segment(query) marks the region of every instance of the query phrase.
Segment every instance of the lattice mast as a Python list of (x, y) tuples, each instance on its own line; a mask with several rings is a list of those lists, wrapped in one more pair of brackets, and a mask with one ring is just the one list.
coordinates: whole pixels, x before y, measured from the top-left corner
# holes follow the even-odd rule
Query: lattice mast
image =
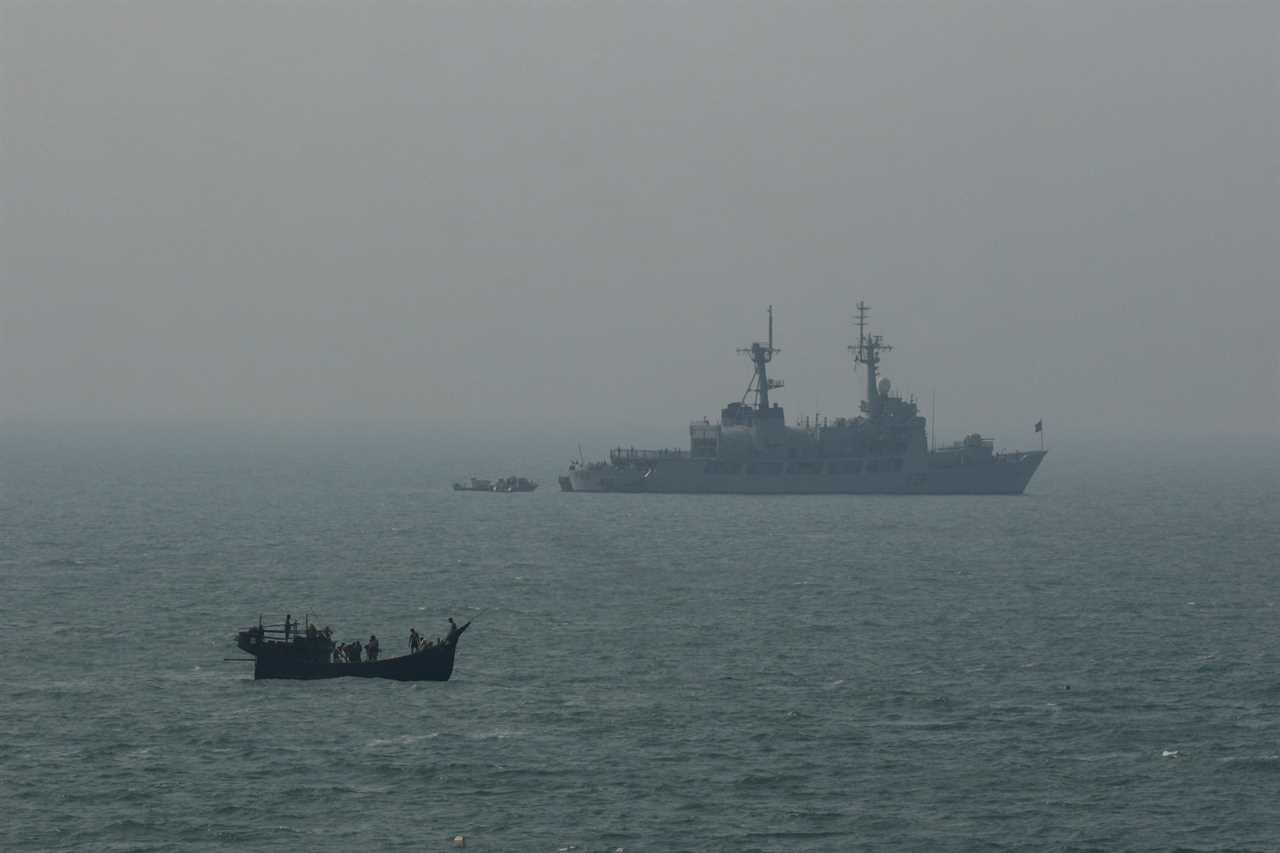
[(772, 305), (767, 308), (768, 318), (768, 336), (767, 345), (755, 341), (749, 348), (738, 348), (738, 352), (747, 355), (754, 365), (754, 372), (742, 399), (744, 403), (753, 391), (756, 395), (756, 411), (764, 416), (770, 408), (769, 391), (783, 387), (784, 383), (779, 379), (770, 379), (767, 374), (767, 366), (774, 354), (781, 351), (773, 345), (773, 320)]
[(883, 342), (882, 336), (869, 334), (867, 330), (867, 321), (870, 309), (861, 299), (857, 304), (857, 316), (856, 323), (859, 332), (857, 346), (852, 345), (847, 348), (853, 355), (855, 371), (858, 365), (865, 365), (867, 374), (866, 399), (862, 409), (873, 417), (879, 416), (883, 406), (883, 401), (877, 385), (877, 375), (881, 352), (893, 350), (892, 346)]

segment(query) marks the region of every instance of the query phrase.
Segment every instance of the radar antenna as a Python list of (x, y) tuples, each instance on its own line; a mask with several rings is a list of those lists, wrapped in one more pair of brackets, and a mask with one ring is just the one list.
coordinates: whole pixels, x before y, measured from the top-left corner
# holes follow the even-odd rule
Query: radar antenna
[(768, 336), (767, 345), (755, 341), (749, 348), (738, 348), (738, 352), (747, 355), (753, 363), (755, 368), (753, 376), (742, 398), (743, 402), (754, 392), (757, 399), (756, 409), (763, 415), (769, 408), (768, 391), (784, 387), (782, 380), (768, 378), (766, 365), (771, 361), (774, 354), (781, 351), (773, 345), (773, 314), (771, 304), (768, 308)]
[(867, 369), (867, 381), (866, 400), (861, 408), (873, 417), (878, 416), (882, 408), (883, 402), (877, 386), (877, 371), (881, 360), (880, 353), (894, 349), (891, 345), (884, 343), (882, 336), (867, 333), (867, 320), (870, 309), (861, 299), (856, 305), (857, 313), (856, 323), (859, 333), (857, 346), (852, 345), (846, 348), (853, 353), (854, 366), (865, 365)]

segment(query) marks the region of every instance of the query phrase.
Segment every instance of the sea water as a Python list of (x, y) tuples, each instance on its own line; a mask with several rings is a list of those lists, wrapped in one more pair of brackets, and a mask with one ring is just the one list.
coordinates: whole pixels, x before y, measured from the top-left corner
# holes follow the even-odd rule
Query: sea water
[[(458, 834), (473, 851), (1280, 849), (1280, 442), (1078, 443), (1051, 453), (1023, 497), (660, 496), (559, 493), (554, 481), (563, 447), (535, 455), (408, 432), (100, 428), (0, 432), (0, 573), (6, 653), (0, 656), (0, 850), (447, 851)], [(342, 640), (379, 636), (385, 656), (406, 650), (411, 627), (432, 638), (447, 631), (446, 616), (471, 621), (449, 683), (255, 681), (232, 640), (235, 629), (288, 613), (333, 626)], [(450, 479), (516, 474), (543, 480), (534, 494), (453, 493)]]

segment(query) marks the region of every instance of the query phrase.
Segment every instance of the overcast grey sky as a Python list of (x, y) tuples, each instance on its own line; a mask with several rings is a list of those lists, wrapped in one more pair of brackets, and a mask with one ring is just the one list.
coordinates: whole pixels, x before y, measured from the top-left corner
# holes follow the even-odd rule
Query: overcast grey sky
[(751, 367), (734, 349), (764, 336), (764, 306), (775, 305), (781, 401), (790, 413), (854, 413), (860, 390), (845, 352), (855, 301), (871, 302), (875, 328), (898, 348), (886, 357), (886, 374), (925, 399), (937, 388), (940, 434), (1026, 428), (1037, 416), (1063, 430), (1280, 433), (1280, 2), (934, 3), (166, 3), (4, 3), (0, 28), (0, 250), (0, 419), (377, 420), (423, 423), (505, 420), (628, 431), (630, 425), (667, 428), (679, 444), (686, 423), (742, 396)]

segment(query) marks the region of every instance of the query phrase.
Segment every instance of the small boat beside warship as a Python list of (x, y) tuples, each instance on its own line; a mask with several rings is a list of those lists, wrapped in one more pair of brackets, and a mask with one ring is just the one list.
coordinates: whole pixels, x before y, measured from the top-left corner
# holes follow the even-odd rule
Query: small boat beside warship
[(472, 477), (466, 484), (458, 482), (453, 483), (453, 490), (458, 491), (501, 492), (507, 493), (522, 492), (532, 492), (538, 487), (537, 482), (523, 477), (512, 476), (494, 481)]
[(265, 624), (260, 616), (258, 624), (239, 631), (236, 636), (237, 647), (253, 657), (255, 679), (288, 679), (307, 680), (345, 677), (384, 678), (402, 681), (447, 681), (452, 674), (458, 639), (471, 623), (458, 625), (449, 617), (450, 630), (446, 636), (433, 641), (419, 636), (415, 628), (410, 635), (410, 653), (381, 659), (378, 639), (371, 634), (368, 643), (335, 641), (333, 629), (327, 627), (322, 629), (306, 618), (301, 626), (287, 614), (284, 623)]

